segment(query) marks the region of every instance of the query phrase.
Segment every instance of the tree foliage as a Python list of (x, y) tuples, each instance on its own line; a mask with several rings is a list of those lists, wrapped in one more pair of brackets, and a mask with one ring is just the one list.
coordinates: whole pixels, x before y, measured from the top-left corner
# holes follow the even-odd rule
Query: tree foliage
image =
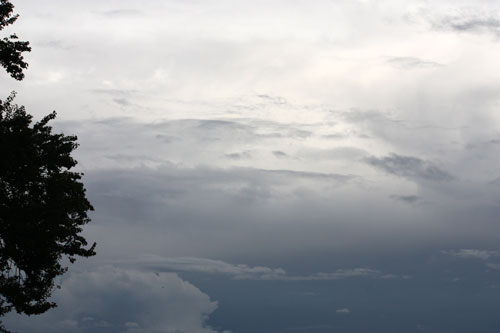
[(48, 300), (54, 285), (54, 279), (66, 271), (60, 262), (63, 256), (74, 262), (76, 256), (88, 257), (94, 255), (95, 242), (90, 248), (85, 248), (88, 242), (80, 234), (82, 227), (90, 221), (87, 212), (93, 208), (85, 196), (85, 188), (80, 181), (82, 174), (70, 171), (77, 163), (70, 155), (77, 146), (76, 137), (52, 133), (52, 129), (48, 124), (56, 115), (55, 111), (32, 125), (32, 116), (27, 113), (24, 107), (13, 104), (14, 93), (4, 101), (0, 101), (0, 301), (0, 316), (13, 309), (20, 313), (31, 314), (41, 314), (56, 305)]
[[(12, 93), (5, 101), (0, 100), (0, 318), (11, 310), (29, 315), (42, 313), (57, 305), (49, 300), (55, 284), (55, 279), (68, 269), (61, 264), (63, 258), (68, 258), (72, 264), (78, 256), (87, 257), (95, 255), (95, 243), (89, 247), (85, 238), (81, 236), (82, 226), (90, 222), (88, 212), (94, 209), (86, 198), (84, 185), (80, 182), (82, 174), (71, 170), (77, 163), (70, 154), (77, 148), (76, 137), (53, 133), (48, 123), (56, 117), (55, 111), (34, 124), (24, 107), (12, 103), (16, 94)], [(13, 78), (21, 81), (24, 77), (23, 71), (29, 65), (23, 60), (22, 52), (31, 51), (28, 42), (19, 41), (17, 36), (14, 34), (0, 40), (0, 63)], [(13, 14), (13, 5), (7, 0), (0, 0), (0, 31), (15, 22), (18, 16)], [(0, 323), (0, 332), (8, 332)]]
[[(22, 53), (31, 51), (31, 47), (29, 46), (29, 42), (18, 40), (17, 34), (13, 34), (0, 40), (0, 65), (5, 68), (10, 75), (17, 80), (22, 80), (24, 76), (23, 70), (27, 68), (28, 64), (24, 60)], [(0, 31), (4, 29), (7, 26), (14, 23), (17, 19), (19, 15), (13, 15), (13, 10), (14, 6), (7, 0), (0, 0)]]
[(57, 115), (53, 112), (32, 126), (32, 116), (26, 113), (25, 109), (13, 103), (14, 93), (4, 101), (0, 101), (0, 272), (0, 312), (14, 308), (19, 312), (30, 314), (36, 314), (44, 312), (55, 305), (47, 301), (54, 284), (54, 278), (64, 273), (66, 269), (59, 263), (63, 256), (68, 256), (73, 263), (76, 256), (88, 257), (94, 255), (94, 245), (86, 249), (87, 241), (80, 234), (82, 226), (90, 221), (87, 212), (93, 208), (85, 196), (85, 189), (80, 180), (82, 174), (70, 171), (77, 163), (70, 155), (77, 146), (76, 137), (52, 133), (52, 128), (47, 124)]

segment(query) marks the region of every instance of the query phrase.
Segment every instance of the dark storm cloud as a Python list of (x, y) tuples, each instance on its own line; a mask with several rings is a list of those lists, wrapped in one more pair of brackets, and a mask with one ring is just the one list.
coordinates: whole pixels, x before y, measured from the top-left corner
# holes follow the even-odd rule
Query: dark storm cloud
[[(84, 178), (90, 200), (96, 209), (92, 219), (97, 223), (88, 227), (89, 238), (103, 245), (99, 252), (102, 259), (136, 257), (141, 254), (155, 253), (167, 257), (195, 257), (217, 258), (226, 262), (244, 263), (251, 267), (267, 267), (271, 273), (278, 268), (286, 269), (286, 277), (274, 278), (293, 280), (334, 279), (339, 277), (342, 269), (367, 268), (378, 271), (374, 276), (386, 279), (396, 276), (412, 275), (405, 265), (392, 264), (392, 259), (404, 257), (413, 252), (424, 253), (445, 248), (457, 248), (467, 234), (470, 248), (495, 244), (498, 233), (490, 232), (487, 239), (477, 231), (490, 223), (488, 213), (476, 208), (481, 214), (465, 215), (453, 205), (446, 211), (436, 211), (432, 206), (425, 210), (418, 209), (417, 205), (395, 205), (377, 190), (370, 190), (359, 176), (288, 170), (271, 170), (251, 168), (211, 168), (203, 167), (189, 168), (174, 164), (160, 164), (153, 168), (143, 167), (87, 171)], [(218, 262), (217, 269), (232, 267)], [(376, 205), (377, 215), (371, 212)], [(327, 272), (323, 276), (314, 272)]]
[(416, 157), (399, 155), (394, 153), (386, 157), (378, 158), (373, 156), (365, 159), (365, 161), (369, 164), (390, 174), (410, 179), (411, 180), (421, 180), (442, 182), (443, 181), (449, 181), (455, 178), (447, 172), (438, 167), (432, 163)]
[(439, 63), (432, 61), (424, 60), (419, 58), (413, 57), (391, 57), (386, 62), (398, 68), (403, 69), (410, 69), (427, 68), (431, 68), (442, 67), (443, 65)]
[[(180, 195), (196, 194), (201, 196), (204, 192), (209, 198), (215, 194), (221, 197), (226, 197), (230, 200), (246, 198), (251, 201), (269, 198), (270, 193), (275, 193), (276, 189), (282, 186), (297, 186), (300, 180), (326, 183), (332, 186), (342, 186), (359, 179), (355, 175), (286, 170), (274, 170), (250, 168), (226, 168), (222, 169), (202, 167), (196, 168), (181, 168), (174, 165), (163, 164), (159, 169), (134, 169), (90, 171), (88, 175), (95, 179), (89, 179), (89, 184), (96, 193), (109, 193), (108, 189), (114, 188), (113, 193), (122, 198), (140, 198), (147, 197), (154, 201), (158, 198), (163, 200)], [(249, 192), (250, 189), (258, 190)], [(159, 186), (165, 183), (165, 187)]]

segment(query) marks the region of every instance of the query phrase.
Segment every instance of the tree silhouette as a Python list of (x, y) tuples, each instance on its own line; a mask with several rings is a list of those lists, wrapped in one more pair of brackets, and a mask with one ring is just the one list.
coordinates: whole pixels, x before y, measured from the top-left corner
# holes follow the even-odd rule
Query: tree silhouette
[[(23, 69), (27, 69), (28, 65), (24, 60), (22, 53), (31, 51), (31, 47), (29, 46), (29, 42), (23, 41), (19, 41), (17, 35), (13, 34), (0, 40), (0, 65), (5, 68), (10, 75), (17, 80), (22, 80), (24, 77)], [(0, 0), (0, 31), (17, 20), (18, 15), (13, 15), (13, 10), (14, 6), (7, 0)]]
[[(72, 264), (78, 256), (87, 257), (95, 255), (95, 243), (88, 248), (86, 238), (80, 235), (82, 226), (90, 222), (87, 212), (93, 209), (86, 197), (84, 185), (80, 182), (82, 173), (70, 171), (77, 163), (70, 155), (77, 148), (76, 137), (53, 133), (48, 123), (56, 117), (55, 111), (34, 124), (24, 107), (13, 103), (15, 92), (4, 101), (0, 100), (0, 317), (13, 310), (29, 315), (42, 313), (57, 305), (49, 300), (53, 290), (55, 278), (68, 270), (60, 262), (67, 257)], [(28, 42), (17, 41), (17, 35), (13, 35), (0, 40), (0, 63), (12, 77), (21, 81), (24, 77), (23, 71), (28, 65), (24, 61), (21, 53), (31, 50)], [(12, 16), (13, 6), (8, 0), (0, 0), (0, 30), (17, 20), (17, 15)], [(10, 332), (2, 326), (0, 321), (0, 332)]]
[(85, 195), (80, 173), (70, 171), (77, 163), (70, 155), (77, 146), (75, 136), (66, 136), (62, 134), (53, 134), (48, 122), (56, 117), (55, 111), (31, 126), (32, 116), (26, 113), (24, 107), (13, 104), (14, 93), (4, 101), (0, 101), (0, 272), (0, 316), (13, 309), (18, 312), (28, 314), (41, 314), (56, 305), (48, 300), (54, 285), (54, 279), (68, 270), (59, 263), (63, 256), (68, 256), (72, 264), (77, 256), (88, 257), (94, 255), (95, 242), (89, 249), (85, 248), (87, 241), (79, 234), (82, 230), (82, 226), (90, 221), (87, 213), (92, 207)]

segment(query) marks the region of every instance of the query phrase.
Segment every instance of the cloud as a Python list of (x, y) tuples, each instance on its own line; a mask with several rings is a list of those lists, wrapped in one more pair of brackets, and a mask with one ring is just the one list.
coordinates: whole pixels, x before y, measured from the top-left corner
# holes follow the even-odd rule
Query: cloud
[(247, 151), (242, 151), (244, 152), (237, 152), (225, 154), (224, 156), (229, 159), (236, 160), (249, 159), (252, 157), (251, 153)]
[(122, 98), (114, 98), (113, 101), (118, 104), (122, 106), (130, 106), (131, 104), (128, 99)]
[(500, 254), (498, 251), (494, 250), (490, 250), (468, 249), (461, 249), (459, 250), (443, 250), (442, 253), (448, 255), (458, 258), (465, 259), (472, 259), (487, 260), (493, 257), (499, 256)]
[(37, 43), (37, 46), (54, 49), (59, 50), (69, 50), (75, 47), (71, 45), (68, 45), (65, 41), (59, 40), (48, 40), (46, 41)]
[(288, 157), (288, 155), (282, 151), (272, 151), (272, 154), (277, 158), (283, 158)]
[(251, 266), (243, 264), (231, 264), (223, 261), (204, 258), (182, 257), (169, 258), (156, 256), (148, 256), (138, 260), (132, 261), (118, 262), (121, 264), (137, 265), (154, 271), (167, 272), (190, 272), (210, 274), (224, 275), (236, 280), (269, 280), (292, 281), (330, 281), (364, 277), (385, 279), (392, 278), (403, 278), (405, 277), (393, 274), (383, 274), (378, 270), (364, 267), (344, 269), (338, 269), (332, 272), (322, 272), (306, 275), (296, 275), (290, 274), (281, 268), (274, 268), (263, 266)]
[(278, 96), (273, 96), (265, 94), (258, 94), (257, 97), (265, 101), (265, 103), (275, 104), (280, 105), (288, 104), (286, 99), (282, 97)]
[(139, 16), (143, 15), (143, 12), (139, 10), (135, 9), (113, 9), (115, 10), (111, 10), (103, 11), (102, 14), (109, 17), (128, 17)]
[(351, 310), (350, 312), (350, 309), (346, 308), (340, 308), (342, 309), (338, 309), (337, 308), (336, 313), (342, 315), (346, 315), (350, 314)]
[(454, 10), (453, 14), (448, 14), (440, 16), (435, 16), (430, 18), (430, 21), (433, 28), (441, 30), (447, 30), (459, 32), (482, 33), (490, 33), (500, 37), (500, 18), (496, 14), (481, 12), (476, 9), (464, 8), (459, 8)]
[(271, 280), (280, 279), (286, 275), (286, 272), (280, 268), (272, 268), (261, 266), (250, 266), (242, 264), (236, 265), (230, 264), (223, 261), (210, 259), (186, 257), (182, 258), (171, 258), (155, 257), (153, 256), (139, 261), (140, 264), (155, 270), (163, 271), (184, 272), (191, 272), (226, 275), (236, 279), (244, 280), (248, 279), (255, 280)]
[(486, 263), (486, 265), (487, 267), (492, 269), (495, 270), (500, 270), (500, 264), (494, 263)]
[(380, 158), (374, 157), (374, 156), (366, 158), (365, 161), (369, 164), (390, 174), (406, 178), (412, 180), (416, 180), (435, 181), (439, 182), (452, 180), (454, 177), (449, 174), (432, 163), (416, 157), (399, 155), (393, 153), (388, 156)]
[[(137, 93), (137, 90), (119, 89), (106, 89), (103, 88), (99, 89), (94, 89), (90, 90), (92, 93), (99, 94), (107, 95), (116, 97), (123, 96), (129, 96), (135, 93)], [(107, 120), (112, 121), (112, 118)]]
[(415, 204), (421, 201), (423, 199), (419, 196), (415, 195), (391, 195), (390, 197), (395, 200), (403, 202), (410, 204)]
[(129, 270), (107, 266), (88, 271), (70, 273), (62, 283), (62, 289), (55, 291), (54, 300), (59, 306), (43, 315), (28, 318), (12, 314), (5, 319), (6, 326), (20, 331), (39, 332), (69, 332), (90, 333), (105, 328), (107, 332), (174, 332), (216, 333), (213, 329), (206, 326), (207, 317), (217, 308), (217, 303), (210, 300), (210, 298), (193, 285), (183, 280), (173, 273), (154, 273), (145, 271)]
[(397, 68), (404, 69), (414, 69), (431, 68), (442, 67), (443, 65), (439, 63), (432, 61), (424, 60), (419, 58), (413, 57), (391, 57), (387, 59), (387, 63), (391, 64)]

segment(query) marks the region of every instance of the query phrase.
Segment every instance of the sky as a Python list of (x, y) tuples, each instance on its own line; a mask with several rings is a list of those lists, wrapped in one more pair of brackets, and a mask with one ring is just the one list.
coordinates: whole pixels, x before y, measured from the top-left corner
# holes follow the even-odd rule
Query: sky
[(88, 197), (95, 209), (83, 235), (91, 242), (97, 242), (96, 257), (79, 259), (60, 280), (61, 287), (52, 296), (58, 307), (40, 316), (25, 317), (13, 313), (3, 320), (8, 328), (22, 332), (184, 332), (188, 333), (385, 332), (500, 332), (500, 102), (500, 5), (497, 1), (355, 0), (220, 0), (108, 1), (13, 0), (19, 20), (1, 34), (14, 33), (31, 44), (25, 80), (18, 82), (0, 72), (1, 99), (16, 90), (16, 102), (38, 119), (56, 109), (54, 131), (78, 136), (79, 147), (75, 154)]

